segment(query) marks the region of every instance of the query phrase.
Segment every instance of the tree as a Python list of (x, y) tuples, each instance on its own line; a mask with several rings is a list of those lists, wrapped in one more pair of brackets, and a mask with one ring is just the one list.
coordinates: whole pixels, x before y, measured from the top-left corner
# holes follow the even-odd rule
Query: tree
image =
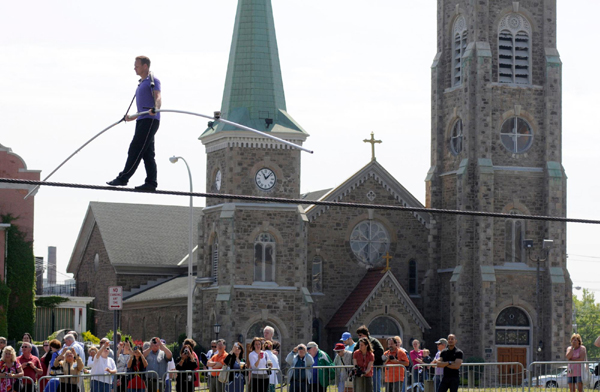
[[(6, 280), (7, 289), (10, 290), (8, 297), (8, 312), (6, 313), (7, 327), (7, 336), (11, 339), (20, 339), (25, 332), (33, 333), (35, 313), (35, 260), (31, 242), (26, 241), (25, 234), (19, 230), (18, 226), (12, 223), (16, 218), (8, 214), (2, 216), (0, 220), (4, 223), (11, 223), (11, 225), (7, 230), (7, 250), (6, 265), (7, 269)], [(0, 287), (0, 294), (7, 291), (4, 287)], [(0, 329), (2, 325), (2, 318), (0, 315)]]
[(583, 297), (580, 301), (574, 294), (573, 299), (573, 306), (575, 314), (575, 321), (577, 325), (577, 332), (581, 335), (583, 343), (587, 349), (588, 359), (600, 358), (600, 348), (594, 346), (594, 342), (599, 335), (600, 337), (600, 303), (596, 303), (594, 293), (584, 288), (583, 291)]

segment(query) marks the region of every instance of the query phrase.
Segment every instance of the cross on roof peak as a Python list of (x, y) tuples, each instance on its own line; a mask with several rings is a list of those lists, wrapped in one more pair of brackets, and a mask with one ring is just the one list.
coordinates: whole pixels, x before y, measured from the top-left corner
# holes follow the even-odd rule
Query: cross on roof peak
[(375, 140), (374, 133), (375, 132), (371, 132), (370, 136), (372, 137), (369, 139), (364, 139), (363, 142), (372, 144), (371, 145), (372, 155), (371, 161), (375, 161), (376, 160), (375, 153), (375, 145), (376, 143), (379, 144), (383, 142), (380, 140)]

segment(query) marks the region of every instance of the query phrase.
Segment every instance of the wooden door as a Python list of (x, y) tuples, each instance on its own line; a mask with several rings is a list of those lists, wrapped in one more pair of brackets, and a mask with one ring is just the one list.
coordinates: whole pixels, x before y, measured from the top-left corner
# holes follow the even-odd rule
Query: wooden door
[(523, 375), (522, 371), (526, 366), (527, 348), (523, 347), (498, 347), (497, 352), (498, 362), (517, 362), (521, 363), (523, 367), (516, 365), (499, 365), (499, 380), (502, 385), (521, 385), (523, 380)]

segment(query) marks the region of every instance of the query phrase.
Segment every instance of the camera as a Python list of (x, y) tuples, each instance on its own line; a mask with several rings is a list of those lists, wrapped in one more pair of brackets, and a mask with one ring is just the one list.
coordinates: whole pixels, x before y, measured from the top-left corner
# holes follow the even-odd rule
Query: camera
[(185, 348), (184, 351), (185, 354), (190, 355), (190, 352), (188, 348)]
[(387, 359), (391, 360), (395, 360), (398, 359), (394, 356), (392, 355)]
[(350, 372), (350, 377), (352, 378), (357, 377), (361, 377), (364, 375), (364, 371), (358, 366), (356, 365), (354, 369)]
[(152, 341), (153, 344), (157, 344), (158, 343), (156, 338), (153, 338)]

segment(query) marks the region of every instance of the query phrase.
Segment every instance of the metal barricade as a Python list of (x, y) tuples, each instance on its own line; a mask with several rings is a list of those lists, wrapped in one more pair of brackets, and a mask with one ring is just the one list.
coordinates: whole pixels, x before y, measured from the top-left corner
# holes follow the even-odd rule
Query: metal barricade
[(552, 391), (559, 390), (568, 390), (570, 382), (576, 384), (580, 381), (575, 377), (580, 377), (582, 385), (584, 390), (600, 390), (600, 377), (593, 374), (594, 367), (598, 362), (588, 361), (554, 361), (552, 362), (532, 362), (529, 366), (528, 377), (525, 384), (530, 388), (553, 388)]
[[(113, 387), (114, 378), (119, 378), (121, 375), (121, 380), (125, 383), (124, 387), (118, 387), (118, 390), (130, 392), (156, 392), (152, 388), (155, 379), (158, 386), (159, 375), (154, 371), (145, 371), (143, 372), (125, 372), (110, 374), (105, 373), (99, 374), (84, 373), (72, 375), (64, 375), (46, 376), (40, 377), (37, 381), (38, 392), (110, 392), (114, 392)], [(68, 382), (72, 378), (77, 378), (77, 382)], [(69, 384), (77, 386), (77, 389), (66, 386)], [(45, 384), (43, 391), (39, 388), (41, 384)], [(130, 385), (136, 388), (127, 388), (133, 380), (135, 382)], [(97, 381), (103, 384), (98, 384), (93, 381)]]
[[(19, 385), (19, 389), (22, 391), (30, 392), (29, 391), (33, 392), (33, 386), (36, 386), (35, 381), (31, 378), (27, 376), (15, 377), (8, 377), (3, 374), (0, 374), (0, 380), (4, 379), (8, 379), (13, 380), (13, 390), (16, 390), (15, 385), (15, 383)], [(28, 385), (32, 385), (31, 389), (28, 389)]]
[[(494, 391), (513, 392), (524, 391), (524, 381), (526, 377), (526, 373), (523, 364), (516, 362), (499, 362), (495, 363), (463, 363), (458, 370), (458, 380), (454, 379), (452, 382), (458, 383), (458, 388), (462, 391), (472, 391), (485, 390), (485, 392)], [(436, 392), (439, 386), (442, 381), (443, 377), (437, 377), (435, 373), (436, 364), (419, 364), (414, 366), (410, 375), (410, 380), (407, 384), (406, 392)], [(444, 383), (449, 383), (448, 378)]]

